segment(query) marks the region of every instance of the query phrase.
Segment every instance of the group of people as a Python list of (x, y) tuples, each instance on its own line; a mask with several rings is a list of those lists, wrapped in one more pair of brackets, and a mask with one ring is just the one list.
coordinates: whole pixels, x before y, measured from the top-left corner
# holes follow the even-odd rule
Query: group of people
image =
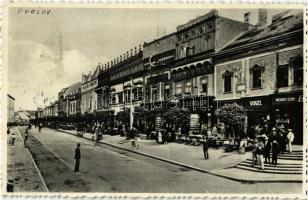
[(267, 134), (265, 133), (259, 134), (254, 141), (252, 152), (252, 166), (254, 166), (258, 163), (260, 169), (264, 170), (264, 163), (270, 163), (275, 166), (277, 166), (278, 155), (283, 154), (287, 152), (287, 145), (288, 147), (288, 152), (292, 152), (292, 144), (294, 140), (294, 134), (292, 130), (293, 129), (287, 129), (287, 132), (284, 127), (285, 126), (278, 126), (277, 128), (275, 127), (272, 128), (272, 131)]

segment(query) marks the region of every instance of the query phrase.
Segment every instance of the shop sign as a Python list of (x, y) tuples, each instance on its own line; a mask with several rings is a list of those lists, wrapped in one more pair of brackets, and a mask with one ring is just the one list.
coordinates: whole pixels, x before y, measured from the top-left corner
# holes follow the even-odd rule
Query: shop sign
[(303, 94), (299, 94), (301, 95), (295, 95), (279, 96), (277, 98), (277, 96), (273, 98), (273, 104), (281, 104), (292, 103), (296, 103), (303, 102)]
[(242, 100), (242, 105), (248, 110), (252, 110), (256, 109), (257, 110), (265, 110), (269, 109), (271, 103), (270, 101), (270, 97), (268, 96), (264, 96), (266, 97), (257, 97), (253, 98), (245, 99)]

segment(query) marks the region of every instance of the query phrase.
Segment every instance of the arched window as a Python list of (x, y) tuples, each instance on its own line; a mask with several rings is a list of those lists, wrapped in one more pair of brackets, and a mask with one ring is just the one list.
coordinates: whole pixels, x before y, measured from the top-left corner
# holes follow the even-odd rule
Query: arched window
[(200, 83), (201, 89), (200, 87), (201, 94), (206, 95), (207, 95), (208, 91), (208, 79), (205, 75), (205, 77), (203, 77), (200, 79)]
[(252, 83), (251, 86), (254, 89), (261, 88), (262, 86), (262, 73), (264, 70), (264, 66), (262, 66), (258, 64), (254, 65), (250, 70)]

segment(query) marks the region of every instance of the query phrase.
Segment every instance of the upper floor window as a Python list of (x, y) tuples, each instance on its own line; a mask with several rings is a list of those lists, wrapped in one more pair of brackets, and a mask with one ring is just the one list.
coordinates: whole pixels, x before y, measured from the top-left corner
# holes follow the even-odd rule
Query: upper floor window
[(185, 85), (185, 93), (190, 94), (191, 94), (192, 90), (192, 85), (190, 81), (188, 82), (186, 82)]
[(251, 74), (252, 78), (252, 88), (257, 89), (257, 88), (261, 88), (262, 86), (262, 73), (264, 70), (264, 66), (261, 66), (257, 64), (253, 66), (254, 67), (250, 69)]
[(169, 99), (170, 95), (170, 86), (168, 83), (166, 86), (165, 84), (164, 94), (164, 98), (165, 100)]
[(176, 86), (175, 91), (176, 95), (180, 95), (182, 92), (182, 83), (176, 83)]
[(231, 72), (227, 70), (222, 76), (222, 77), (224, 80), (224, 92), (227, 93), (231, 92), (232, 90), (232, 80), (233, 72)]
[(159, 100), (158, 91), (158, 90), (157, 86), (153, 86), (152, 91), (152, 99), (155, 100)]
[(289, 76), (289, 65), (280, 65), (279, 67), (278, 65), (277, 74), (277, 87), (279, 88), (283, 87), (287, 87), (289, 84), (289, 80), (288, 82)]
[(201, 91), (202, 94), (207, 94), (208, 92), (208, 78), (206, 77), (204, 77), (200, 79)]
[(293, 69), (294, 75), (294, 85), (302, 85), (303, 83), (303, 57), (299, 55), (290, 59), (290, 65)]

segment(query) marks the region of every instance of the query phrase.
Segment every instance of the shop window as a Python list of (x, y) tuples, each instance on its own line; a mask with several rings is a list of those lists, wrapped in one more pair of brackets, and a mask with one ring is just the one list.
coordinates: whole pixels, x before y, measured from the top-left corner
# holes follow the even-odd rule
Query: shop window
[(262, 86), (262, 73), (264, 69), (264, 67), (257, 64), (255, 65), (254, 66), (254, 67), (250, 69), (251, 75), (252, 83), (251, 87), (254, 89), (261, 88)]
[(282, 65), (278, 67), (277, 74), (277, 87), (279, 88), (283, 87), (287, 87), (289, 85), (288, 81), (289, 69), (289, 65)]
[(192, 90), (192, 86), (190, 81), (188, 82), (186, 82), (185, 85), (185, 93), (187, 94), (191, 94)]
[(302, 85), (303, 83), (303, 57), (301, 56), (297, 56), (295, 57), (290, 59), (290, 64), (293, 69), (294, 75), (293, 73), (294, 77), (294, 85)]
[(224, 80), (224, 93), (228, 93), (232, 91), (232, 79), (233, 73), (227, 70), (223, 75), (222, 77)]
[(204, 77), (200, 79), (201, 89), (201, 94), (202, 94), (206, 95), (208, 92), (208, 81), (207, 77)]
[(182, 83), (176, 83), (176, 86), (175, 91), (176, 95), (180, 95), (182, 92)]

